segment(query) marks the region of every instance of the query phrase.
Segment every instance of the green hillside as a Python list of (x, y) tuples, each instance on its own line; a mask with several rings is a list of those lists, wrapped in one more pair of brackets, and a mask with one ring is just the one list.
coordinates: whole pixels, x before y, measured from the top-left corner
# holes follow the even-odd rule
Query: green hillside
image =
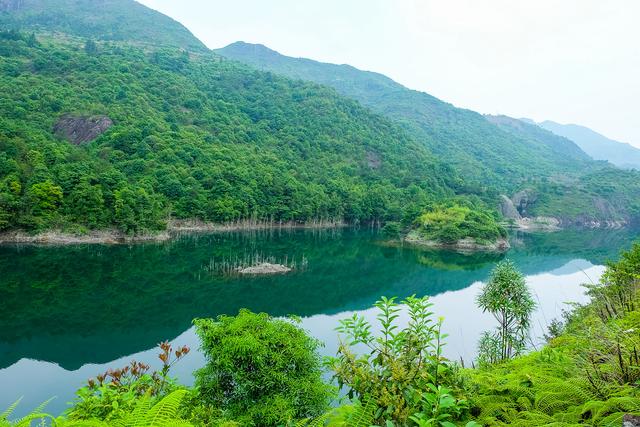
[[(616, 225), (627, 222), (637, 222), (640, 217), (640, 174), (635, 171), (627, 171), (616, 168), (607, 163), (592, 161), (587, 165), (579, 176), (556, 174), (526, 186), (522, 192), (527, 200), (526, 205), (522, 206), (530, 216), (556, 217), (563, 223), (567, 225), (593, 226)], [(504, 116), (486, 116), (488, 120), (500, 127), (504, 131), (524, 140), (543, 142), (556, 148), (559, 157), (569, 157), (576, 154), (577, 147), (564, 138), (533, 124), (520, 120)]]
[(101, 228), (116, 227), (130, 233), (162, 229), (170, 217), (220, 222), (247, 220), (286, 222), (342, 220), (352, 223), (397, 220), (408, 223), (434, 202), (460, 195), (484, 208), (497, 205), (500, 193), (521, 200), (517, 193), (526, 192), (527, 206), (518, 205), (522, 215), (556, 216), (565, 225), (631, 221), (639, 215), (640, 177), (634, 172), (626, 173), (592, 160), (571, 141), (514, 119), (485, 117), (473, 111), (458, 109), (427, 94), (407, 89), (380, 74), (308, 60), (285, 57), (260, 45), (236, 43), (218, 52), (266, 70), (256, 70), (209, 52), (188, 30), (168, 17), (129, 0), (62, 0), (5, 0), (0, 3), (0, 90), (0, 229)]
[(552, 216), (558, 218), (563, 225), (596, 226), (621, 223), (636, 222), (640, 214), (640, 174), (623, 171), (593, 160), (572, 141), (554, 134), (529, 123), (503, 116), (483, 116), (475, 112), (457, 108), (428, 94), (408, 89), (381, 74), (359, 70), (348, 65), (326, 64), (307, 59), (286, 57), (262, 45), (237, 42), (215, 52), (224, 56), (253, 66), (259, 69), (332, 86), (338, 91), (402, 125), (416, 140), (422, 142), (438, 157), (455, 168), (463, 179), (467, 190), (480, 194), (490, 203), (498, 193), (508, 194), (517, 202), (527, 201), (519, 207), (523, 216)]
[(342, 94), (357, 100), (373, 110), (399, 122), (418, 140), (422, 142), (436, 154), (460, 171), (467, 181), (479, 189), (489, 186), (507, 192), (513, 191), (529, 180), (558, 173), (577, 173), (591, 160), (574, 144), (566, 139), (560, 146), (543, 141), (521, 138), (503, 131), (476, 112), (457, 108), (426, 93), (411, 90), (380, 74), (362, 71), (350, 66), (321, 63), (307, 59), (286, 57), (264, 46), (238, 42), (216, 51), (223, 56), (249, 64), (259, 69), (268, 70), (294, 78), (311, 81), (332, 86)]
[(183, 48), (198, 51), (206, 51), (207, 49), (202, 42), (193, 36), (189, 30), (169, 17), (146, 7), (132, 0), (1, 0), (0, 4), (0, 28), (16, 29), (34, 31), (58, 32), (86, 38), (114, 41), (124, 41)]
[[(453, 195), (458, 181), (450, 169), (434, 160), (427, 150), (395, 125), (325, 87), (279, 77), (207, 55), (194, 56), (178, 50), (158, 49), (150, 52), (126, 45), (41, 43), (26, 34), (1, 32), (0, 42), (0, 228), (37, 230), (78, 224), (95, 229), (115, 225), (128, 232), (160, 229), (168, 216), (216, 221), (251, 219), (274, 221), (344, 220), (354, 222), (396, 219), (433, 199)], [(99, 122), (114, 124), (93, 141), (75, 140), (76, 132)]]

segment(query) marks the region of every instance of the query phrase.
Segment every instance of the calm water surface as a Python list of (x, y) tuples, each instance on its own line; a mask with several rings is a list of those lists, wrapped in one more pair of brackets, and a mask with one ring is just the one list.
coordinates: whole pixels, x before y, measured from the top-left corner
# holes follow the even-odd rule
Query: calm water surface
[[(54, 414), (63, 411), (83, 381), (111, 367), (120, 367), (133, 359), (146, 361), (157, 367), (154, 346), (165, 338), (196, 350), (199, 344), (191, 327), (192, 318), (234, 314), (243, 307), (280, 316), (292, 314), (302, 317), (303, 327), (326, 344), (321, 353), (334, 355), (337, 343), (336, 327), (339, 320), (358, 312), (372, 319), (376, 316), (370, 307), (381, 295), (404, 297), (414, 294), (431, 296), (436, 316), (444, 316), (448, 340), (446, 352), (451, 359), (473, 360), (479, 333), (496, 325), (492, 317), (475, 308), (474, 299), (493, 266), (505, 256), (511, 258), (524, 273), (538, 301), (532, 336), (538, 344), (551, 319), (559, 317), (567, 301), (586, 302), (581, 283), (599, 280), (605, 261), (613, 259), (640, 234), (628, 230), (568, 231), (546, 234), (514, 234), (511, 249), (506, 255), (463, 254), (384, 246), (378, 234), (364, 229), (251, 232), (183, 236), (171, 242), (125, 246), (84, 245), (63, 247), (31, 246), (0, 246), (0, 410), (24, 395), (19, 415), (56, 395), (47, 409)], [(291, 274), (265, 277), (232, 277), (218, 273), (221, 265), (257, 255), (297, 264), (298, 269)], [(195, 350), (176, 367), (174, 372), (184, 384), (192, 384), (191, 372), (203, 364), (203, 357)]]

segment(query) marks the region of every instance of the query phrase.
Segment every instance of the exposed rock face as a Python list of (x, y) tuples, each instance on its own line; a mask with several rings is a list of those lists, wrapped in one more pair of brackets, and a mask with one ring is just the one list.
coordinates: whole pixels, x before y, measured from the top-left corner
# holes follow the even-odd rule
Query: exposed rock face
[(527, 208), (534, 203), (537, 199), (537, 195), (531, 190), (526, 189), (516, 193), (512, 196), (511, 200), (513, 204), (521, 216), (527, 216)]
[(629, 414), (625, 414), (623, 418), (623, 422), (622, 426), (625, 427), (640, 427), (640, 416), (637, 416)]
[(377, 153), (368, 151), (366, 154), (367, 165), (372, 169), (376, 170), (379, 169), (382, 163), (380, 156)]
[(75, 145), (79, 145), (93, 141), (95, 139), (111, 127), (113, 123), (109, 117), (101, 115), (97, 116), (82, 117), (70, 115), (63, 115), (54, 126), (54, 133), (68, 140)]
[(519, 220), (522, 218), (511, 199), (504, 195), (501, 195), (500, 198), (501, 199), (500, 204), (500, 209), (502, 216), (506, 219)]

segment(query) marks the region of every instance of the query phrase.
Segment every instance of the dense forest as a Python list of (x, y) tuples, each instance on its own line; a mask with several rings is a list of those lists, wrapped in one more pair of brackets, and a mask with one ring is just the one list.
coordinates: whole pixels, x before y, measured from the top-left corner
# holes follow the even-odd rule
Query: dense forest
[(92, 229), (117, 229), (130, 235), (162, 231), (170, 219), (193, 219), (218, 223), (246, 220), (269, 223), (323, 221), (357, 223), (398, 221), (406, 226), (436, 203), (461, 202), (494, 215), (502, 194), (511, 195), (521, 216), (548, 216), (558, 218), (563, 225), (623, 224), (638, 220), (640, 181), (637, 171), (622, 171), (592, 160), (572, 142), (521, 122), (517, 126), (454, 107), (424, 93), (411, 91), (381, 75), (352, 68), (284, 57), (263, 47), (237, 43), (218, 52), (267, 70), (261, 71), (230, 61), (206, 49), (186, 28), (167, 17), (129, 0), (107, 0), (98, 4), (82, 1), (13, 0), (0, 4), (0, 83), (1, 87), (0, 230), (25, 230), (32, 233), (50, 229), (79, 233)]
[(75, 0), (3, 0), (0, 4), (0, 29), (25, 29), (52, 34), (59, 36), (70, 35), (78, 37), (129, 43), (140, 45), (166, 46), (204, 52), (208, 50), (189, 30), (172, 19), (135, 1), (121, 0), (80, 1)]
[(525, 216), (551, 216), (559, 218), (564, 224), (585, 225), (591, 222), (632, 222), (639, 215), (640, 173), (623, 171), (605, 163), (594, 161), (573, 142), (534, 125), (506, 117), (486, 117), (472, 111), (457, 108), (426, 93), (411, 90), (378, 73), (362, 71), (348, 65), (327, 64), (303, 58), (293, 58), (282, 55), (262, 45), (237, 42), (216, 51), (221, 55), (256, 67), (298, 79), (315, 82), (333, 87), (340, 93), (356, 100), (374, 111), (394, 120), (438, 157), (445, 160), (464, 178), (466, 187), (494, 204), (496, 192), (510, 195), (524, 190), (533, 195), (525, 209)]
[[(397, 126), (327, 88), (309, 83), (297, 82), (218, 59), (215, 55), (198, 55), (170, 48), (147, 51), (136, 47), (89, 42), (64, 43), (7, 30), (0, 35), (0, 61), (1, 81), (0, 228), (46, 229), (79, 226), (93, 228), (116, 226), (129, 233), (162, 228), (167, 217), (192, 218), (221, 222), (249, 218), (272, 221), (344, 220), (353, 223), (415, 216), (418, 208), (431, 200), (454, 196), (460, 181), (450, 167), (444, 165)], [(52, 130), (66, 119), (87, 120), (103, 117), (114, 124), (93, 141), (68, 141), (64, 128), (56, 134)]]

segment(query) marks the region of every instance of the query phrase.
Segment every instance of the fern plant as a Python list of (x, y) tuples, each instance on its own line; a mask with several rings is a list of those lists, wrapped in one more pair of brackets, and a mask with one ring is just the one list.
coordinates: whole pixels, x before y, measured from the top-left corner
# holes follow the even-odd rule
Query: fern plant
[(16, 420), (10, 421), (9, 418), (12, 415), (22, 399), (21, 397), (0, 414), (0, 427), (30, 427), (34, 421), (38, 421), (42, 422), (47, 419), (52, 419), (51, 416), (43, 412), (44, 408), (51, 400), (44, 402), (27, 415)]
[(122, 418), (110, 421), (92, 420), (70, 420), (61, 417), (55, 420), (53, 426), (56, 427), (189, 427), (193, 425), (189, 422), (178, 418), (178, 410), (183, 399), (188, 391), (185, 390), (176, 390), (166, 396), (153, 406), (152, 399), (147, 395), (140, 399), (137, 403), (134, 410)]

